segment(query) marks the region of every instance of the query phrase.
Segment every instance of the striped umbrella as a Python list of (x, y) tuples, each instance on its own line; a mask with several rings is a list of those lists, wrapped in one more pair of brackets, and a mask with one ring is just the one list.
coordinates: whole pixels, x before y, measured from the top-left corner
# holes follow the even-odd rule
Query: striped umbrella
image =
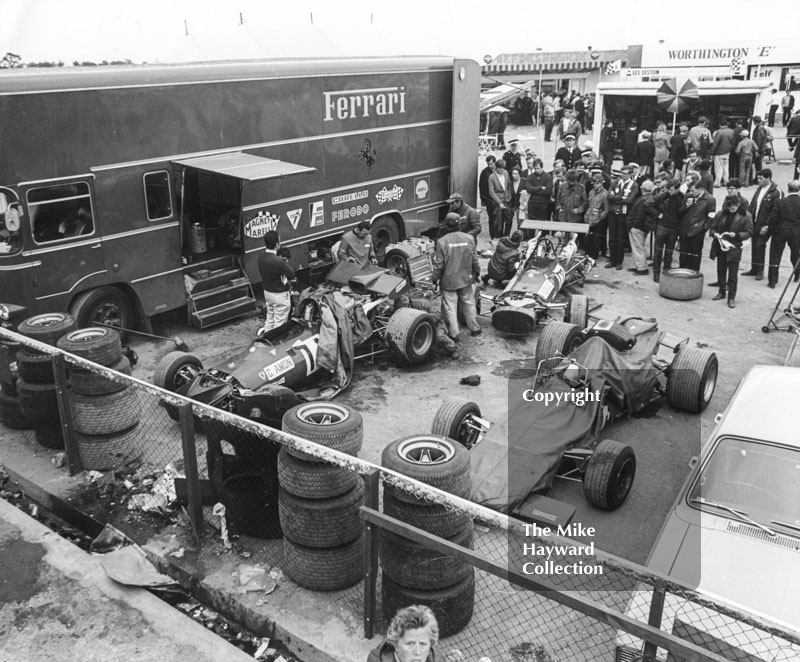
[(657, 91), (657, 103), (660, 108), (668, 112), (676, 114), (690, 107), (690, 102), (699, 98), (699, 91), (697, 87), (691, 80), (687, 80), (680, 85), (675, 77), (663, 82)]

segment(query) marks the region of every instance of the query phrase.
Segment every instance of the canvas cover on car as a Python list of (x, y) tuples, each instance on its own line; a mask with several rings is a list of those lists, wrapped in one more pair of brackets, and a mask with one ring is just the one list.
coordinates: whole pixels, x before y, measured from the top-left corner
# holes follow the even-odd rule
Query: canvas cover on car
[[(524, 390), (534, 388), (530, 380), (509, 380), (509, 415), (507, 420), (496, 423), (484, 439), (471, 450), (472, 482), (471, 500), (501, 512), (508, 512), (518, 505), (532, 492), (546, 490), (552, 485), (562, 453), (572, 448), (593, 446), (598, 440), (597, 433), (601, 420), (601, 402), (585, 399), (581, 407), (568, 399), (577, 391), (558, 372), (534, 390), (544, 395), (528, 402), (523, 397)], [(652, 363), (661, 335), (654, 320), (629, 319), (622, 322), (637, 338), (637, 344), (630, 350), (622, 352), (616, 350), (600, 337), (589, 338), (570, 354), (570, 358), (588, 370), (588, 391), (592, 393), (606, 389), (632, 412), (638, 411), (650, 400), (658, 373)], [(549, 392), (552, 397), (549, 403), (544, 400)]]

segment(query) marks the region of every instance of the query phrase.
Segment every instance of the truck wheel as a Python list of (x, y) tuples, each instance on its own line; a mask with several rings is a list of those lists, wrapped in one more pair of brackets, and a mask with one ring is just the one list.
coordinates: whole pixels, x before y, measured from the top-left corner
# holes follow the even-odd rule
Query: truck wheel
[(388, 322), (385, 333), (385, 341), (391, 351), (398, 359), (402, 363), (414, 365), (422, 363), (428, 359), (434, 347), (435, 333), (434, 329), (435, 319), (432, 315), (410, 308), (401, 308), (393, 313)]
[[(191, 354), (178, 351), (173, 351), (164, 356), (158, 364), (153, 377), (153, 384), (172, 392), (176, 392), (183, 386), (191, 382), (202, 369), (202, 363), (199, 358)], [(174, 420), (179, 420), (179, 414), (176, 407), (165, 402), (164, 406), (169, 416)]]
[(673, 408), (693, 413), (700, 413), (707, 407), (714, 393), (718, 374), (718, 360), (715, 353), (704, 349), (692, 347), (684, 347), (678, 351), (667, 373), (667, 386), (666, 393), (668, 402)]
[(589, 306), (588, 297), (585, 295), (572, 295), (569, 300), (565, 312), (564, 321), (578, 326), (581, 331), (588, 326)]
[(118, 288), (111, 286), (105, 286), (79, 294), (72, 302), (70, 306), (70, 311), (77, 321), (77, 325), (81, 328), (96, 325), (106, 325), (119, 328), (122, 335), (124, 335), (124, 330), (132, 328), (134, 323), (134, 313), (132, 304), (126, 295)]
[(51, 356), (47, 354), (31, 353), (27, 349), (22, 349), (16, 354), (18, 375), (25, 381), (29, 383), (39, 383), (41, 384), (54, 383), (54, 373)]
[(542, 367), (551, 369), (556, 367), (560, 361), (559, 356), (567, 356), (580, 345), (581, 341), (580, 329), (577, 325), (564, 322), (552, 321), (545, 325), (539, 337), (535, 351), (535, 362), (538, 367), (543, 360)]
[(659, 284), (659, 295), (665, 298), (676, 300), (693, 300), (698, 299), (702, 296), (703, 286), (703, 274), (695, 270), (684, 268), (676, 268), (667, 270), (661, 273)]
[(359, 480), (353, 489), (341, 496), (325, 499), (308, 499), (291, 495), (284, 489), (279, 489), (279, 514), (281, 527), (285, 536), (295, 543), (309, 547), (320, 548), (336, 547), (348, 543), (362, 535), (363, 523), (359, 516), (359, 511), (364, 502), (364, 482)]
[(295, 496), (310, 499), (327, 499), (339, 496), (353, 489), (359, 479), (359, 474), (350, 469), (333, 464), (325, 463), (309, 462), (296, 458), (289, 453), (285, 447), (279, 451), (277, 466), (279, 483), (282, 489)]
[(104, 435), (113, 434), (133, 427), (139, 422), (141, 409), (138, 395), (135, 389), (127, 388), (108, 395), (94, 396), (84, 396), (73, 392), (71, 398), (74, 425), (77, 432), (88, 435)]
[[(381, 536), (381, 565), (385, 574), (402, 586), (432, 590), (445, 588), (459, 583), (471, 574), (472, 569), (469, 564), (390, 532), (386, 531)], [(454, 536), (449, 536), (447, 540), (467, 549), (473, 549), (473, 524), (471, 522)]]
[(60, 338), (57, 344), (58, 348), (104, 366), (108, 366), (117, 362), (122, 355), (120, 336), (116, 330), (104, 327), (91, 327), (78, 329), (67, 334)]
[(633, 449), (629, 446), (607, 438), (598, 445), (587, 463), (583, 479), (583, 488), (585, 497), (590, 504), (605, 510), (613, 510), (622, 505), (629, 493), (634, 480), (636, 468), (636, 461)]
[(414, 604), (426, 605), (433, 611), (439, 626), (440, 637), (448, 637), (461, 631), (468, 623), (471, 618), (474, 607), (475, 579), (474, 568), (470, 567), (470, 574), (460, 582), (448, 588), (435, 590), (424, 590), (405, 587), (395, 581), (384, 572), (382, 576), (382, 608), (384, 616), (389, 618), (401, 608)]
[(311, 548), (296, 544), (284, 536), (284, 570), (287, 576), (298, 585), (312, 590), (329, 591), (347, 588), (359, 582), (364, 577), (364, 549), (363, 534), (347, 544), (332, 548)]
[[(359, 412), (348, 406), (324, 402), (303, 403), (284, 413), (281, 430), (340, 452), (355, 456), (361, 449), (363, 442), (363, 420)], [(296, 458), (311, 462), (324, 462), (324, 460), (287, 446), (287, 451)]]
[(476, 425), (470, 421), (472, 416), (481, 416), (480, 407), (475, 403), (458, 396), (453, 396), (444, 401), (434, 416), (431, 428), (432, 434), (453, 439), (469, 449), (475, 444), (479, 434), (479, 430), (475, 429)]
[[(470, 459), (469, 451), (460, 444), (444, 437), (431, 435), (415, 435), (397, 440), (386, 446), (382, 454), (382, 466), (460, 497), (469, 498), (471, 488)], [(399, 500), (419, 504), (419, 498), (387, 483), (384, 492)]]
[(410, 503), (405, 500), (400, 500), (394, 497), (392, 492), (387, 492), (388, 484), (384, 483), (383, 511), (385, 515), (412, 525), (437, 536), (445, 538), (456, 535), (471, 523), (471, 518), (469, 514), (451, 507), (438, 504), (433, 504), (422, 499), (415, 499), (415, 503)]
[[(73, 392), (80, 395), (93, 396), (108, 395), (127, 388), (127, 383), (121, 380), (117, 381), (80, 368), (73, 368), (69, 370), (70, 385)], [(131, 375), (131, 367), (129, 359), (123, 355), (115, 362), (107, 367), (124, 375)]]
[[(74, 317), (66, 313), (45, 313), (30, 317), (20, 322), (17, 328), (17, 332), (34, 340), (54, 346), (62, 336), (77, 328), (76, 321)], [(28, 353), (38, 353), (35, 349), (27, 348)]]
[(387, 247), (393, 243), (397, 243), (400, 239), (400, 232), (397, 224), (394, 219), (385, 216), (375, 220), (372, 224), (370, 230), (372, 236), (375, 253), (379, 264), (383, 265), (387, 255)]

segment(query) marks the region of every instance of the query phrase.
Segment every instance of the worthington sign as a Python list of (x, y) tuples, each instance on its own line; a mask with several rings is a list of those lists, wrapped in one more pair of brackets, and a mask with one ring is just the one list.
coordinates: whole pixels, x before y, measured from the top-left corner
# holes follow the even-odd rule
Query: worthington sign
[(668, 56), (670, 60), (705, 60), (730, 59), (738, 57), (768, 57), (774, 46), (767, 46), (765, 45), (752, 48), (747, 46), (739, 47), (713, 48), (671, 49), (667, 50)]

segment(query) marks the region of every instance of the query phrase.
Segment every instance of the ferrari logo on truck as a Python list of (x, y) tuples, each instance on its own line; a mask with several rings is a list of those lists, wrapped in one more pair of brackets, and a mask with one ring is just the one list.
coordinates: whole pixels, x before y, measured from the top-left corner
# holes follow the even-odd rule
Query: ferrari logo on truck
[(405, 113), (405, 87), (392, 87), (351, 90), (343, 90), (324, 92), (325, 106), (324, 121), (373, 117)]

